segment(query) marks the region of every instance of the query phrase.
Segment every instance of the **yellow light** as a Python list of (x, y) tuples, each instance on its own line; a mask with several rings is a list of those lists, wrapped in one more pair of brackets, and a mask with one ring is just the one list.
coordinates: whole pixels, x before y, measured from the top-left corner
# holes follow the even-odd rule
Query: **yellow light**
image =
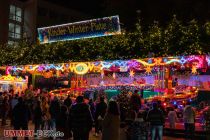
[(129, 77), (134, 77), (135, 73), (132, 69), (129, 74), (131, 76)]
[(194, 66), (193, 65), (191, 72), (194, 74), (198, 73), (197, 72), (197, 68)]
[(89, 69), (90, 68), (86, 65), (88, 64), (82, 63), (78, 63), (74, 68), (74, 72), (77, 74), (82, 75), (87, 73)]
[(146, 72), (144, 73), (151, 74), (152, 68), (149, 66), (148, 66), (145, 68)]

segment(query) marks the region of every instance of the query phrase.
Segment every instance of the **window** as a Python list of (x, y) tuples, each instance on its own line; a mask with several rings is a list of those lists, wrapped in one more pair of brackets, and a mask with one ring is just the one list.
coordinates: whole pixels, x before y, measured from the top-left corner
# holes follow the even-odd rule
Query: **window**
[(13, 5), (10, 5), (10, 19), (13, 20), (20, 22), (22, 21), (22, 9)]
[(11, 23), (9, 23), (9, 37), (17, 39), (20, 39), (21, 37), (21, 26), (17, 24)]

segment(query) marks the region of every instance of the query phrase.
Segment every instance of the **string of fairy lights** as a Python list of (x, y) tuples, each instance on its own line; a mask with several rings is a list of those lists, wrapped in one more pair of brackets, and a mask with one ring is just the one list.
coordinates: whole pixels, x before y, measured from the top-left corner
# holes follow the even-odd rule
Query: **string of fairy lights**
[(126, 59), (155, 57), (178, 56), (196, 54), (208, 54), (210, 51), (210, 43), (209, 39), (210, 35), (210, 23), (206, 23), (205, 25), (201, 25), (194, 21), (185, 24), (173, 17), (171, 21), (167, 25), (163, 27), (157, 22), (148, 27), (143, 27), (140, 20), (136, 24), (136, 29), (132, 31), (128, 31), (122, 30), (122, 34), (104, 37), (93, 38), (59, 42), (47, 44), (39, 44), (38, 42), (34, 44), (29, 43), (24, 41), (14, 45), (16, 47), (5, 47), (5, 45), (0, 45), (0, 66), (5, 65), (15, 65), (38, 64), (51, 64), (75, 61), (76, 62), (86, 61), (109, 60), (113, 60)]
[(164, 71), (164, 67), (165, 67), (171, 70), (172, 72), (178, 70), (184, 70), (182, 69), (189, 70), (193, 74), (198, 74), (198, 70), (201, 69), (207, 69), (210, 65), (209, 60), (210, 56), (202, 55), (191, 55), (189, 56), (166, 57), (158, 58), (135, 59), (127, 60), (119, 60), (109, 61), (77, 62), (61, 63), (55, 64), (25, 65), (13, 66), (1, 67), (1, 68), (6, 70), (6, 74), (8, 74), (16, 72), (28, 72), (32, 74), (45, 74), (45, 77), (50, 77), (55, 73), (59, 75), (61, 73), (71, 73), (71, 72), (79, 75), (83, 75), (89, 73), (101, 73), (102, 77), (105, 73), (113, 73), (113, 77), (117, 77), (115, 73), (120, 72), (128, 72), (130, 77), (134, 77), (136, 72), (142, 72), (146, 74), (146, 75), (150, 75), (155, 73), (159, 71)]

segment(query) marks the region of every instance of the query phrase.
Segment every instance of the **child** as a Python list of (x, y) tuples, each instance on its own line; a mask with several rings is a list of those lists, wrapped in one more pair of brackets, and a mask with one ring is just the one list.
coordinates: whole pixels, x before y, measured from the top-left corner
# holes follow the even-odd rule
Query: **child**
[(175, 129), (175, 124), (178, 120), (176, 112), (175, 113), (174, 108), (171, 108), (171, 109), (168, 114), (168, 118), (170, 127), (171, 129)]

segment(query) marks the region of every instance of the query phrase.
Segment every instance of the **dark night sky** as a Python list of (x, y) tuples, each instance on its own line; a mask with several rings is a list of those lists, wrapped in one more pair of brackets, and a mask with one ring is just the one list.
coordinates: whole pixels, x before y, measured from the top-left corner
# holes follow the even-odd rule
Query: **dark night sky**
[(126, 27), (131, 25), (136, 19), (137, 15), (136, 10), (140, 10), (141, 12), (140, 16), (143, 20), (143, 23), (147, 24), (151, 24), (154, 20), (158, 20), (163, 25), (168, 22), (168, 21), (175, 13), (177, 16), (177, 18), (185, 22), (186, 21), (187, 22), (195, 18), (196, 19), (201, 23), (210, 20), (210, 0), (47, 0), (66, 7), (69, 8), (81, 11), (87, 13), (93, 17), (95, 18), (99, 17), (115, 15), (119, 15), (120, 17), (120, 21), (125, 24)]

